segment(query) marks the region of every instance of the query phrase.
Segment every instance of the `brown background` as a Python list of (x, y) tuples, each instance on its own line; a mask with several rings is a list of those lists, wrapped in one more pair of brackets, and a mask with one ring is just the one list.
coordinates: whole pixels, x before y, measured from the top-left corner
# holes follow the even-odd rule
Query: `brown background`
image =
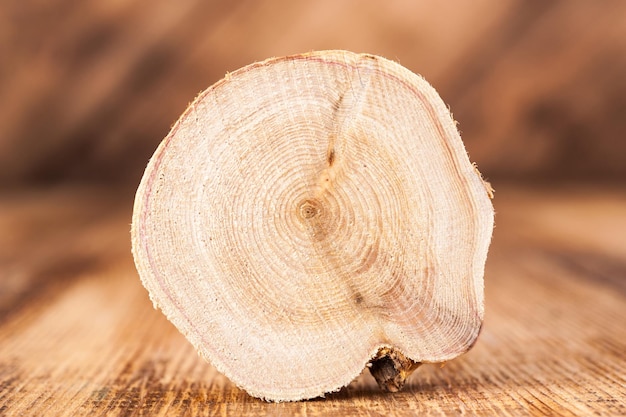
[(0, 184), (9, 185), (58, 183), (62, 181), (109, 182), (135, 187), (150, 155), (194, 96), (229, 72), (257, 60), (318, 49), (346, 49), (377, 54), (393, 59), (423, 76), (437, 88), (457, 119), (471, 157), (489, 179), (547, 180), (621, 181), (626, 178), (626, 3), (620, 0), (596, 2), (574, 1), (515, 1), (479, 0), (470, 2), (368, 1), (193, 1), (145, 0), (89, 2), (58, 0), (52, 2), (7, 0), (0, 7)]

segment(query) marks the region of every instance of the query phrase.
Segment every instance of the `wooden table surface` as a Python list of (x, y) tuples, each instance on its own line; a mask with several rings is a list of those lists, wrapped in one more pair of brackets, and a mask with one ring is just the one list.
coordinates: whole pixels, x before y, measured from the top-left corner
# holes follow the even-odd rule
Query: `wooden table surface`
[(0, 195), (0, 415), (122, 415), (186, 415), (263, 415), (306, 416), (333, 415), (383, 416), (420, 415), (626, 415), (626, 189), (581, 187), (525, 188), (496, 184), (496, 231), (486, 270), (487, 313), (484, 328), (473, 351), (444, 365), (425, 365), (413, 375), (404, 391), (394, 394), (380, 393), (367, 371), (345, 389), (321, 399), (292, 403), (268, 403), (248, 396), (196, 355), (195, 351), (159, 311), (154, 310), (136, 274), (130, 253), (129, 234), (132, 194), (114, 190), (67, 188), (43, 191), (17, 191)]

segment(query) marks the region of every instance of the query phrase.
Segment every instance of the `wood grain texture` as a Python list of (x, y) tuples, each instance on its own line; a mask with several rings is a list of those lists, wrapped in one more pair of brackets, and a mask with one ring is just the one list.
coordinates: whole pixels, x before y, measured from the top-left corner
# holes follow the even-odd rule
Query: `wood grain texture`
[(383, 348), (392, 352), (377, 359), (388, 372), (374, 372), (377, 377), (387, 375), (381, 385), (397, 390), (418, 362), (438, 363), (456, 358), (472, 347), (482, 326), (484, 266), (493, 229), (493, 209), (484, 181), (470, 161), (449, 110), (428, 82), (396, 63), (377, 56), (341, 51), (318, 51), (302, 55), (274, 58), (241, 68), (202, 93), (185, 112), (152, 156), (136, 194), (131, 232), (135, 265), (152, 301), (214, 367), (251, 395), (275, 401), (301, 400), (336, 391), (350, 383)]
[(370, 416), (437, 415), (626, 415), (626, 214), (626, 190), (551, 190), (509, 189), (503, 184), (496, 184), (496, 232), (486, 274), (486, 321), (474, 350), (442, 367), (424, 364), (410, 379), (404, 391), (394, 394), (381, 393), (370, 376), (364, 373), (348, 387), (323, 399), (292, 403), (268, 403), (253, 398), (238, 389), (197, 356), (193, 348), (150, 303), (133, 267), (129, 244), (130, 196), (99, 190), (61, 190), (0, 196), (0, 305), (0, 415), (106, 415), (117, 416), (266, 415), (303, 416), (340, 415)]

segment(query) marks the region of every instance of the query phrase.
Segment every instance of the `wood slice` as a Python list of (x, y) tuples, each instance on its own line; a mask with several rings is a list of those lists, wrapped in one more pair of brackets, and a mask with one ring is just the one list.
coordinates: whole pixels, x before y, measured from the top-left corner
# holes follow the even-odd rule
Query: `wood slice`
[(435, 90), (426, 81), (399, 65), (380, 57), (341, 51), (325, 51), (272, 59), (247, 66), (229, 75), (199, 95), (178, 121), (150, 160), (136, 195), (132, 228), (133, 251), (138, 272), (153, 301), (209, 362), (252, 396), (278, 401), (316, 397), (348, 385), (373, 358), (383, 387), (397, 390), (417, 363), (447, 361), (465, 352), (474, 344), (483, 320), (483, 273), (493, 226), (493, 210), (484, 181), (469, 160), (452, 117)]

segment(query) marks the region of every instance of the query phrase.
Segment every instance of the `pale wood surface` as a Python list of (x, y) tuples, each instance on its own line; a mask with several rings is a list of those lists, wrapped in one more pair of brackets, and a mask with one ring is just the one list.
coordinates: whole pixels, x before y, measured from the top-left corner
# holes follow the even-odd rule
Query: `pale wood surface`
[(419, 415), (625, 415), (626, 407), (626, 190), (571, 189), (533, 190), (496, 185), (496, 232), (486, 271), (486, 322), (474, 350), (441, 368), (425, 364), (413, 375), (403, 393), (382, 394), (366, 372), (347, 388), (324, 399), (293, 403), (268, 403), (249, 397), (200, 359), (190, 345), (159, 312), (153, 309), (134, 269), (130, 253), (131, 195), (127, 192), (69, 189), (41, 192), (23, 192), (0, 196), (0, 415), (294, 415), (298, 416), (337, 415), (380, 416)]
[[(239, 69), (201, 94), (187, 109), (152, 157), (136, 194), (131, 232), (135, 265), (152, 301), (214, 367), (254, 397), (280, 401), (314, 398), (348, 385), (382, 348), (391, 348), (416, 362), (439, 363), (463, 355), (475, 342), (484, 319), (483, 286), (484, 266), (493, 229), (494, 212), (485, 183), (469, 159), (449, 111), (434, 89), (422, 78), (394, 62), (375, 56), (342, 51), (321, 51), (264, 61)], [(392, 371), (386, 379), (403, 374)], [(385, 369), (405, 369), (399, 364)]]

